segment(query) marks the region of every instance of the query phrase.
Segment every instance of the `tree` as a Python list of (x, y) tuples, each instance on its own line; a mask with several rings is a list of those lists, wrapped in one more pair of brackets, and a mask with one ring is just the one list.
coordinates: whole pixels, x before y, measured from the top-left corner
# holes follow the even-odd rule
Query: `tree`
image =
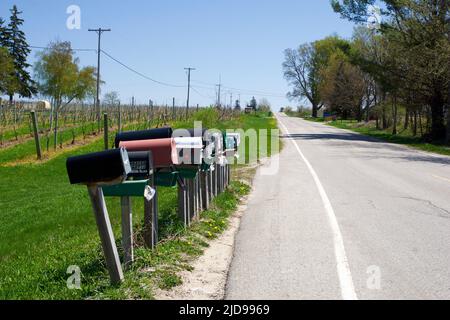
[(3, 31), (2, 41), (9, 52), (13, 60), (15, 68), (15, 76), (17, 79), (18, 87), (14, 86), (7, 92), (12, 103), (14, 94), (18, 94), (23, 97), (30, 97), (37, 92), (34, 81), (32, 79), (27, 69), (31, 66), (27, 61), (27, 56), (31, 51), (27, 42), (24, 32), (21, 30), (24, 20), (19, 17), (21, 13), (15, 4), (11, 10), (11, 15), (9, 24)]
[(323, 106), (320, 99), (318, 87), (319, 83), (319, 73), (314, 59), (315, 53), (315, 48), (313, 44), (303, 44), (297, 49), (288, 49), (284, 50), (285, 60), (283, 64), (284, 77), (293, 88), (293, 90), (287, 94), (290, 99), (295, 99), (302, 100), (306, 99), (311, 103), (313, 112), (313, 117), (317, 117), (318, 110)]
[(258, 109), (259, 111), (268, 112), (271, 110), (271, 105), (269, 101), (265, 98), (261, 98), (258, 105)]
[(0, 47), (2, 47), (6, 48), (6, 29), (4, 25), (5, 21), (0, 17)]
[[(394, 57), (390, 55), (399, 67), (402, 72), (394, 75), (391, 71), (391, 77), (398, 77), (394, 82), (398, 87), (395, 94), (403, 94), (417, 90), (431, 111), (431, 126), (430, 139), (439, 140), (445, 137), (444, 105), (450, 102), (449, 78), (450, 72), (450, 22), (448, 18), (450, 13), (450, 2), (439, 0), (405, 0), (401, 1), (383, 0), (381, 13), (384, 18), (381, 24), (380, 32), (397, 55)], [(368, 16), (368, 5), (374, 5), (375, 0), (332, 0), (332, 7), (345, 18), (360, 23), (366, 21)], [(450, 128), (448, 127), (447, 139), (450, 140)], [(450, 126), (448, 120), (446, 126)]]
[(113, 91), (105, 94), (103, 98), (103, 102), (108, 105), (112, 106), (117, 105), (121, 102), (120, 101), (119, 95), (117, 91)]
[(55, 42), (49, 44), (48, 49), (46, 49), (38, 55), (38, 60), (35, 66), (35, 73), (39, 91), (44, 95), (52, 98), (55, 106), (55, 110), (57, 111), (69, 104), (75, 100), (84, 100), (91, 92), (95, 91), (96, 81), (95, 75), (96, 69), (90, 66), (80, 69), (79, 64), (79, 60), (73, 56), (70, 42)]
[(336, 113), (340, 115), (345, 119), (351, 115), (356, 116), (360, 122), (362, 118), (362, 112), (361, 108), (366, 88), (365, 86), (363, 74), (360, 68), (350, 63), (349, 58), (341, 52), (335, 52), (330, 58), (327, 66), (321, 70), (321, 76), (322, 80), (319, 88), (322, 99), (328, 111)]
[(312, 104), (312, 116), (316, 118), (319, 110), (323, 107), (323, 103), (320, 94), (319, 88), (321, 80), (321, 70), (327, 66), (329, 60), (333, 53), (339, 50), (347, 54), (350, 50), (350, 46), (349, 42), (336, 36), (331, 36), (321, 40), (317, 41), (313, 43), (301, 45), (297, 50), (289, 49), (285, 50), (285, 61), (283, 64), (284, 75), (289, 84), (293, 86), (293, 91), (288, 93), (288, 97), (301, 100), (307, 99)]
[(237, 100), (236, 99), (234, 108), (236, 111), (240, 111), (241, 109), (240, 102), (241, 101)]
[[(75, 100), (83, 100), (95, 91), (96, 85), (95, 68), (90, 66), (79, 69), (79, 60), (73, 56), (70, 42), (55, 42), (49, 44), (48, 48), (39, 54), (35, 67), (35, 74), (39, 90), (42, 94), (51, 98), (52, 102), (52, 107), (50, 115), (50, 130), (52, 129), (53, 123), (53, 114), (57, 115), (60, 110)], [(57, 122), (55, 128), (55, 147), (56, 149)], [(47, 141), (47, 149), (48, 147), (48, 139)]]
[(15, 75), (14, 62), (6, 48), (0, 47), (0, 94), (5, 94), (9, 92), (14, 91), (18, 88), (18, 84), (16, 80)]
[(255, 98), (256, 97), (252, 97), (252, 98), (249, 105), (248, 106), (248, 107), (253, 109), (254, 110), (258, 109), (257, 108), (257, 102)]

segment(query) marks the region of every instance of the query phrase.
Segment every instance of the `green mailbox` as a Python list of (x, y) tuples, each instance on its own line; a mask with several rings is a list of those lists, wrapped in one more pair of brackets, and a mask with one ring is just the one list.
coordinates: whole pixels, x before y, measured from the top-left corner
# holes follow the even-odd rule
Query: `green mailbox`
[(149, 180), (142, 180), (138, 181), (126, 181), (121, 184), (109, 186), (102, 187), (104, 196), (111, 197), (120, 197), (124, 196), (131, 197), (140, 197), (144, 196), (145, 190), (148, 185), (149, 187)]

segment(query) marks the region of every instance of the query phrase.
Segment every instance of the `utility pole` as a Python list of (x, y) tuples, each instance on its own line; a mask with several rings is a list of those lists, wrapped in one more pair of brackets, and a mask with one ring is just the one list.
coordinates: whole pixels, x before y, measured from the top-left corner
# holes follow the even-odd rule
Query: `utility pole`
[(221, 85), (220, 83), (216, 85), (218, 88), (218, 96), (217, 105), (220, 109), (221, 103)]
[(189, 108), (190, 92), (190, 84), (191, 74), (191, 70), (197, 70), (194, 68), (188, 67), (183, 69), (188, 70), (188, 84), (187, 101), (186, 118), (187, 120), (188, 116)]
[(97, 79), (96, 100), (97, 117), (98, 125), (98, 130), (99, 132), (101, 127), (100, 110), (100, 101), (99, 97), (100, 87), (100, 66), (101, 46), (101, 34), (104, 32), (109, 32), (112, 30), (110, 29), (105, 29), (100, 28), (96, 29), (88, 29), (89, 32), (96, 32), (98, 35), (98, 48), (97, 52), (98, 56), (97, 67)]

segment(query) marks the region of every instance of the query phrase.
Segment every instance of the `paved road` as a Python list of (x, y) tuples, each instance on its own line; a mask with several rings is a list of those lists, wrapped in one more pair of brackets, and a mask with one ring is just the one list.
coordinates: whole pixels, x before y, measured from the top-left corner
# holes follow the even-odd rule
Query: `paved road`
[(255, 191), (249, 201), (249, 208), (242, 220), (227, 284), (227, 299), (450, 299), (450, 158), (433, 155), (382, 142), (347, 131), (277, 114), (284, 137), (284, 148), (280, 156), (280, 168), (277, 176), (269, 176), (258, 173), (255, 179)]

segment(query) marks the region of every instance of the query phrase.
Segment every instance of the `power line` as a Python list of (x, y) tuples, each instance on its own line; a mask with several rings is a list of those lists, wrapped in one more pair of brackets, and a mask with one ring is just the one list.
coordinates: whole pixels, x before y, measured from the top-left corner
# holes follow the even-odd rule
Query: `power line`
[[(178, 88), (186, 88), (186, 85), (178, 85), (165, 82), (154, 79), (138, 71), (122, 62), (103, 50), (100, 51), (109, 58), (122, 66), (132, 72), (145, 79), (164, 86)], [(228, 89), (245, 96), (260, 96), (264, 97), (285, 98), (285, 95), (280, 93), (276, 93), (259, 90), (240, 89), (240, 88), (231, 87), (221, 84), (221, 88)], [(191, 80), (191, 82), (202, 84), (207, 86), (196, 85), (195, 88), (199, 89), (199, 88), (207, 90), (216, 91), (218, 86), (215, 84), (198, 80)], [(98, 52), (94, 49), (76, 48), (71, 51), (85, 51)], [(39, 49), (49, 49), (49, 47), (34, 46), (30, 46), (30, 48)], [(206, 97), (202, 94), (195, 90), (198, 94), (204, 97)], [(191, 89), (195, 87), (191, 85)]]
[(183, 85), (179, 85), (171, 84), (156, 80), (150, 77), (149, 77), (127, 65), (115, 58), (103, 50), (101, 50), (101, 52), (114, 61), (130, 71), (148, 80), (158, 84), (170, 87), (184, 88), (187, 87)]
[[(77, 48), (71, 48), (71, 51), (82, 51), (97, 52), (97, 50), (95, 49), (78, 48)], [(33, 46), (29, 46), (30, 48), (35, 49), (40, 49), (42, 50), (51, 49), (51, 47)]]

